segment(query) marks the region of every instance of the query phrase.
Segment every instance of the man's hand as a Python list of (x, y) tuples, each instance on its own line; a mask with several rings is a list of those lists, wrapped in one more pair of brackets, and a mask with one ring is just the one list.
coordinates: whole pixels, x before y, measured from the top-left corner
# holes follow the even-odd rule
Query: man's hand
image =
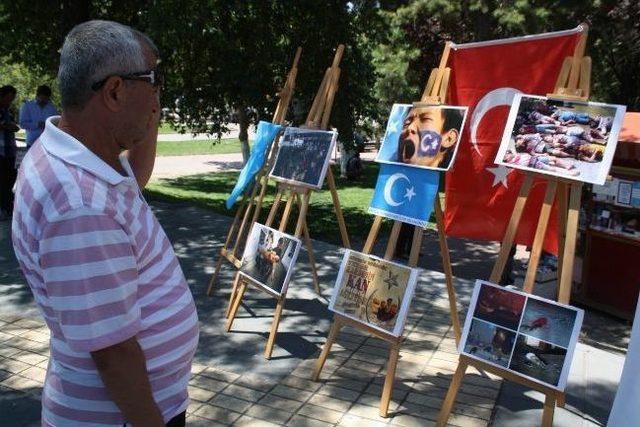
[(141, 426), (148, 427), (164, 427), (164, 422), (160, 411), (153, 398), (147, 373), (145, 357), (135, 337), (133, 337), (118, 344), (90, 353), (93, 359), (109, 395), (124, 415), (127, 422), (131, 423), (135, 427)]

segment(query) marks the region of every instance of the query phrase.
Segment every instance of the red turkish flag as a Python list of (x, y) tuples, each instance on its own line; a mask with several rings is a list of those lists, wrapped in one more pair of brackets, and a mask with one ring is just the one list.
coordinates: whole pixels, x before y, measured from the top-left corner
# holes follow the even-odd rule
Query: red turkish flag
[[(495, 159), (502, 137), (512, 99), (517, 92), (542, 95), (552, 92), (565, 57), (572, 55), (583, 28), (579, 27), (572, 30), (517, 38), (457, 45), (453, 45), (449, 61), (452, 70), (449, 88), (449, 101), (452, 105), (469, 106), (469, 111), (455, 163), (446, 175), (446, 195), (445, 226), (447, 235), (482, 240), (502, 241), (516, 201), (524, 176), (518, 171), (494, 164)], [(544, 180), (536, 179), (531, 191), (521, 219), (515, 243), (532, 245), (546, 185)], [(554, 205), (549, 222), (544, 249), (557, 255), (558, 238), (557, 234), (558, 214)]]

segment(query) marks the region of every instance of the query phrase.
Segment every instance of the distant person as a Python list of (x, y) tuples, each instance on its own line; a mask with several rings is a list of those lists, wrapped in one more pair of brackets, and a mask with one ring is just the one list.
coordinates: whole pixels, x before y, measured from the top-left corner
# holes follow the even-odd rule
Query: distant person
[(11, 216), (13, 208), (13, 188), (16, 178), (16, 171), (15, 167), (16, 157), (16, 151), (15, 132), (19, 129), (10, 110), (11, 105), (16, 97), (16, 88), (9, 85), (0, 87), (0, 220), (6, 220)]
[(35, 99), (24, 103), (20, 109), (19, 120), (20, 127), (26, 130), (26, 142), (28, 148), (39, 138), (45, 127), (45, 122), (47, 118), (58, 114), (57, 110), (50, 100), (51, 96), (51, 90), (49, 86), (43, 85), (37, 88)]

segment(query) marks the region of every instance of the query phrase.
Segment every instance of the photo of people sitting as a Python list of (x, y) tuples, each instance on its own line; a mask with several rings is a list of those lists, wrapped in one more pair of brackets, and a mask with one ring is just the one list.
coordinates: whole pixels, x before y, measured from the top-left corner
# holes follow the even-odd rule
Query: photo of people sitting
[(522, 96), (508, 141), (508, 145), (501, 158), (501, 163), (511, 167), (541, 171), (559, 176), (574, 177), (580, 180), (591, 181), (598, 176), (610, 138), (616, 110), (614, 106), (583, 104), (550, 100), (545, 98)]
[(256, 223), (248, 240), (241, 268), (241, 272), (255, 281), (280, 294), (283, 290), (289, 270), (291, 269), (296, 253), (296, 246), (298, 242), (287, 235)]

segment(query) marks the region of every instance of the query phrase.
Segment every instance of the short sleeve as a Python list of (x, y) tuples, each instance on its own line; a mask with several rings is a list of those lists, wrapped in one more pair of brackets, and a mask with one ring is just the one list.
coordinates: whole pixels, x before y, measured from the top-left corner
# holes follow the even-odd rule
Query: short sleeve
[(140, 309), (137, 301), (138, 279), (138, 269), (130, 239), (120, 224), (110, 217), (100, 212), (81, 209), (71, 212), (45, 225), (39, 244), (39, 252), (44, 284), (52, 311), (59, 323), (60, 328), (66, 342), (73, 351), (90, 352), (109, 347), (135, 336), (140, 329)]

